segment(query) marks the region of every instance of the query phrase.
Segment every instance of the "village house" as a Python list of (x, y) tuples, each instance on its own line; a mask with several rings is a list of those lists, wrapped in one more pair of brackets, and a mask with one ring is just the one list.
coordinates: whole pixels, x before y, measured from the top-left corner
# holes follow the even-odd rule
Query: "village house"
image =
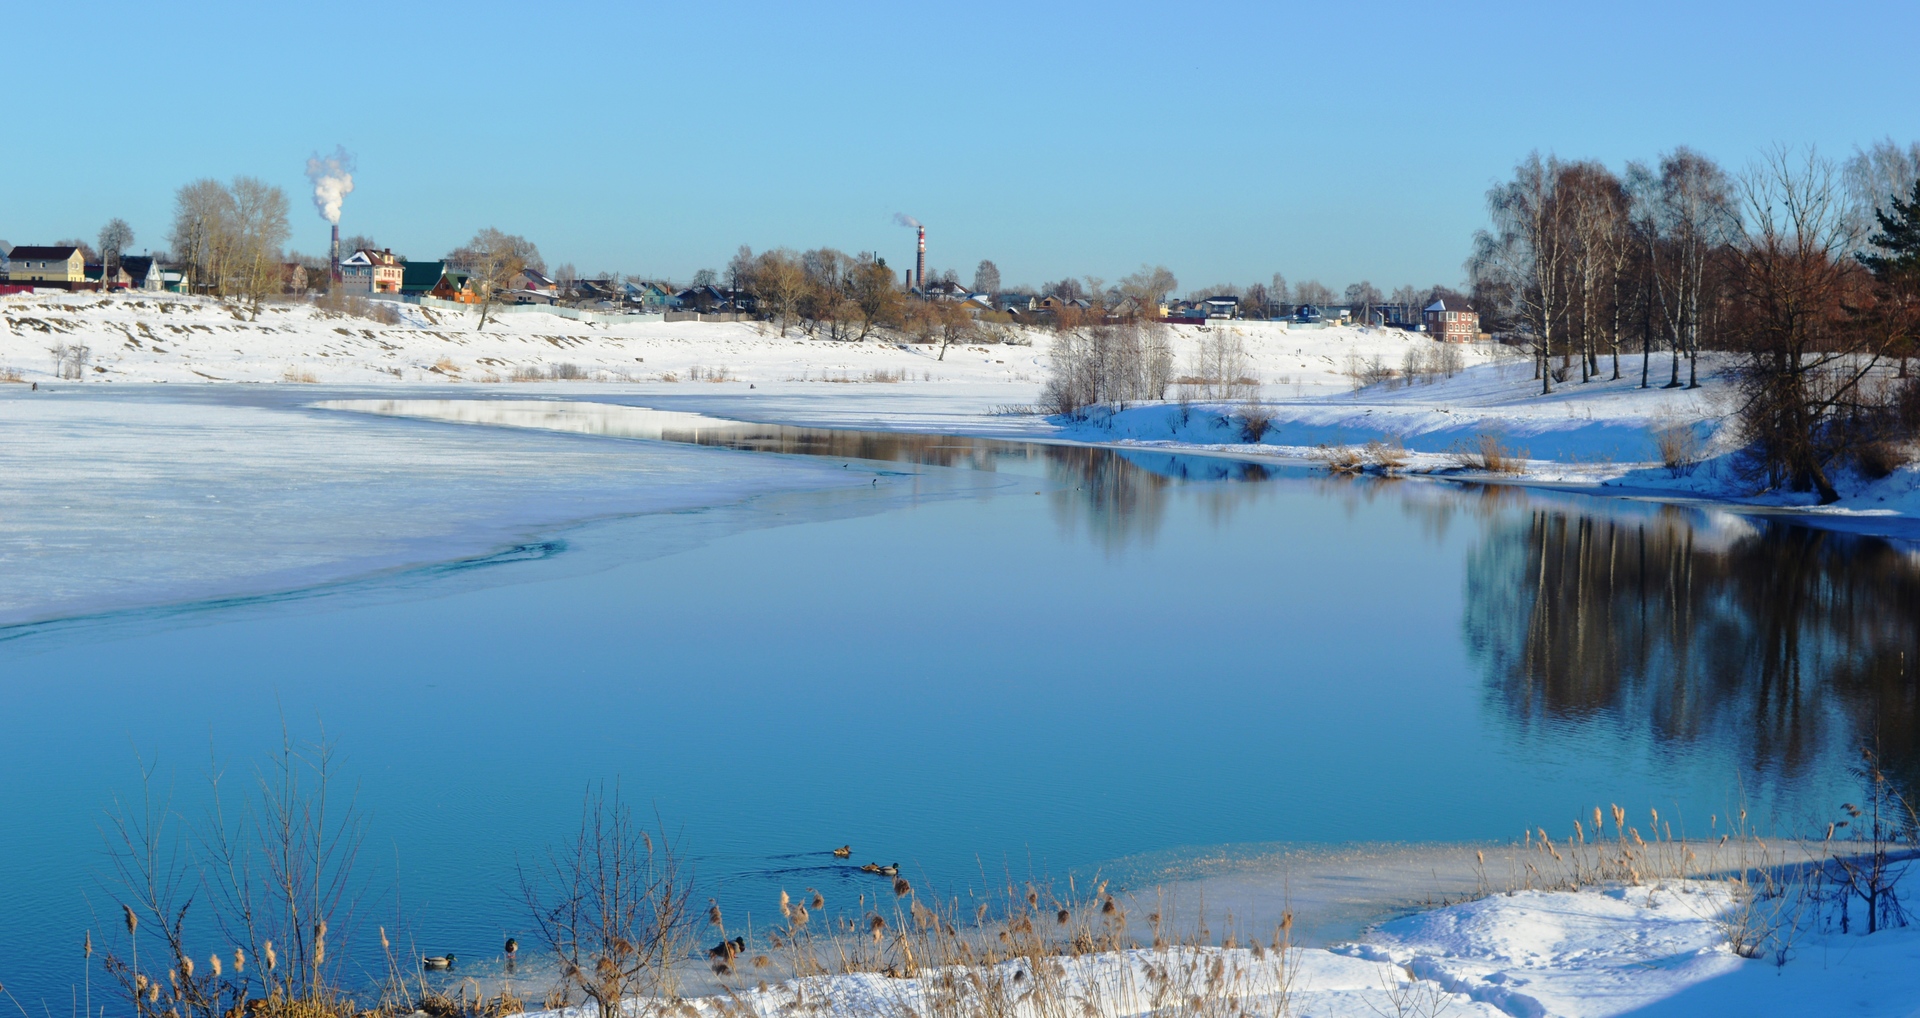
[(340, 262), (340, 288), (342, 292), (355, 294), (400, 293), (406, 270), (404, 261), (387, 249), (377, 250), (361, 249)]
[(1478, 338), (1480, 329), (1478, 313), (1463, 299), (1449, 296), (1435, 301), (1424, 309), (1423, 316), (1426, 331), (1436, 340), (1446, 342), (1475, 342)]
[(1199, 304), (1206, 318), (1214, 319), (1233, 319), (1239, 317), (1240, 300), (1237, 296), (1225, 295), (1205, 297)]
[(401, 293), (463, 303), (478, 303), (478, 298), (472, 288), (467, 274), (448, 269), (444, 261), (410, 262), (403, 266)]
[(678, 300), (672, 288), (664, 283), (655, 280), (628, 284), (629, 300), (638, 302), (645, 309), (662, 310), (678, 307)]
[(70, 246), (33, 246), (21, 245), (13, 248), (9, 254), (8, 281), (17, 284), (30, 284), (73, 289), (86, 284), (85, 261), (81, 248)]

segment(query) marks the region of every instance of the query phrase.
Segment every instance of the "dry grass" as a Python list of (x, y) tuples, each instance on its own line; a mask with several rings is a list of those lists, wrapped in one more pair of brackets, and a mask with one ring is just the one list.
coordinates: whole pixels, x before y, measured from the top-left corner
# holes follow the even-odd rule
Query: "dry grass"
[(1319, 446), (1310, 454), (1311, 458), (1323, 464), (1330, 473), (1341, 475), (1357, 475), (1363, 473), (1366, 467), (1366, 458), (1362, 452), (1349, 445), (1343, 444), (1338, 445), (1324, 444)]
[(1398, 474), (1412, 459), (1397, 435), (1382, 439), (1375, 439), (1358, 448), (1346, 444), (1318, 446), (1310, 457), (1323, 464), (1331, 474), (1350, 476), (1371, 473), (1386, 475)]
[(307, 384), (317, 384), (318, 378), (311, 370), (289, 365), (284, 372), (282, 378), (283, 382)]
[(1271, 427), (1274, 415), (1270, 408), (1254, 400), (1249, 399), (1240, 407), (1239, 416), (1243, 440), (1250, 443), (1259, 443)]
[(1661, 461), (1672, 477), (1689, 476), (1698, 467), (1703, 449), (1703, 443), (1696, 428), (1688, 422), (1669, 421), (1656, 425), (1650, 430)]
[(1369, 441), (1365, 447), (1365, 458), (1382, 473), (1393, 474), (1398, 473), (1404, 469), (1411, 459), (1402, 440), (1397, 436), (1389, 436), (1386, 438)]
[(429, 368), (433, 372), (451, 376), (458, 376), (462, 369), (448, 357), (442, 356)]
[(12, 366), (0, 366), (0, 383), (22, 383), (26, 381), (20, 369)]
[(1525, 450), (1514, 451), (1509, 449), (1495, 433), (1482, 433), (1475, 438), (1472, 443), (1456, 450), (1455, 457), (1458, 464), (1463, 468), (1501, 474), (1519, 475), (1525, 472)]
[[(1909, 444), (1886, 441), (1877, 441), (1863, 444), (1854, 453), (1856, 465), (1862, 475), (1874, 481), (1887, 477), (1914, 459), (1914, 450)], [(0, 381), (8, 380), (0, 373)], [(18, 381), (17, 377), (10, 380)]]
[(1121, 1014), (1252, 1016), (1287, 1014), (1296, 960), (1289, 914), (1264, 942), (1243, 942), (1231, 919), (1218, 947), (1203, 921), (1191, 924), (1184, 933), (1164, 896), (1146, 906), (1144, 937), (1135, 937), (1131, 911), (1099, 882), (1087, 891), (1071, 883), (1065, 896), (1033, 884), (1008, 886), (991, 900), (923, 899), (913, 888), (898, 891), (887, 909), (863, 896), (855, 915), (827, 915), (816, 895), (807, 907), (782, 895), (780, 913), (786, 921), (766, 935), (780, 967), (793, 977), (771, 989), (757, 973), (762, 959), (734, 985), (723, 982), (723, 1012), (743, 1014), (810, 1011), (832, 1013), (856, 1010), (835, 996), (847, 987), (819, 978), (868, 972), (890, 977), (880, 997), (857, 1009), (900, 1018), (982, 1018), (1015, 1014), (1091, 1018)]

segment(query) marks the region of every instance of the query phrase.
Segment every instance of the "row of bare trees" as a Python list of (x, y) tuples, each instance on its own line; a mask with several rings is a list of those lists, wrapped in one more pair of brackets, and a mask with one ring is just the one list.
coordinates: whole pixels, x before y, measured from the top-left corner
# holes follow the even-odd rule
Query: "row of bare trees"
[(1632, 162), (1621, 175), (1591, 160), (1569, 161), (1532, 154), (1487, 194), (1491, 225), (1477, 234), (1468, 266), (1479, 308), (1490, 324), (1530, 345), (1543, 394), (1559, 382), (1622, 378), (1620, 348), (1638, 338), (1641, 388), (1651, 386), (1655, 350), (1668, 354), (1667, 388), (1698, 388), (1702, 350), (1724, 351), (1741, 396), (1739, 418), (1750, 446), (1753, 478), (1763, 486), (1816, 490), (1825, 502), (1839, 498), (1830, 475), (1834, 463), (1873, 447), (1868, 473), (1888, 455), (1886, 442), (1910, 439), (1897, 408), (1913, 398), (1905, 367), (1915, 343), (1913, 239), (1901, 231), (1912, 210), (1899, 200), (1920, 181), (1920, 145), (1905, 150), (1886, 142), (1840, 165), (1808, 151), (1775, 150), (1733, 175), (1705, 156), (1682, 146), (1652, 163)]
[(196, 288), (224, 298), (240, 298), (256, 320), (262, 300), (282, 290), (282, 248), (290, 234), (288, 198), (282, 189), (253, 177), (241, 176), (226, 184), (208, 177), (182, 186), (176, 193), (174, 219), (169, 240), (176, 257), (182, 260)]

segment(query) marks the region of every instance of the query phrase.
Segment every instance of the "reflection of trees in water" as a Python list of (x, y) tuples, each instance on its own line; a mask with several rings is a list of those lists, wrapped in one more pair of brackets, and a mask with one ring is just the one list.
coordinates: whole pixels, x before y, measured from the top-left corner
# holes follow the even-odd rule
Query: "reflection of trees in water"
[[(738, 423), (662, 430), (662, 440), (744, 450), (996, 471), (1003, 461), (1042, 462), (1046, 476), (1060, 486), (1050, 500), (1057, 519), (1071, 531), (1085, 526), (1089, 534), (1110, 551), (1138, 541), (1150, 542), (1164, 522), (1169, 487), (1182, 482), (1255, 482), (1269, 480), (1270, 470), (1262, 464), (1215, 457), (1065, 445), (1053, 445), (924, 434), (874, 432)], [(1250, 485), (1206, 483), (1194, 489), (1212, 519), (1217, 523), (1257, 491)]]
[(1920, 650), (1920, 570), (1909, 553), (1887, 542), (1795, 526), (1764, 524), (1730, 538), (1695, 530), (1677, 510), (1646, 518), (1593, 517), (1540, 508), (1524, 519), (1491, 528), (1468, 562), (1466, 630), (1471, 653), (1482, 663), (1488, 685), (1520, 722), (1581, 721), (1606, 716), (1633, 723), (1643, 716), (1654, 738), (1667, 743), (1714, 739), (1741, 751), (1756, 771), (1789, 777), (1803, 772), (1835, 737), (1848, 746), (1877, 743), (1888, 765), (1908, 788), (1920, 788), (1920, 704), (1912, 669)]
[(1200, 482), (1191, 492), (1210, 521), (1218, 525), (1238, 506), (1268, 490), (1262, 485), (1221, 482), (1261, 482), (1273, 476), (1264, 464), (1222, 458), (1070, 446), (1044, 446), (1048, 477), (1060, 486), (1050, 501), (1056, 517), (1071, 532), (1084, 525), (1088, 533), (1110, 552), (1136, 542), (1150, 543), (1164, 522), (1171, 488), (1177, 483)]

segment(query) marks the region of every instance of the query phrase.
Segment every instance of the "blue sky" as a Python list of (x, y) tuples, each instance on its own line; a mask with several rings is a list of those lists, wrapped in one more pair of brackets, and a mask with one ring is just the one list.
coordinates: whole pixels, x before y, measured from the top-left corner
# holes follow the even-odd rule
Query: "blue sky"
[(414, 258), (437, 257), (486, 225), (529, 236), (551, 263), (685, 278), (699, 267), (720, 267), (737, 245), (877, 249), (896, 265), (911, 256), (911, 233), (891, 221), (901, 211), (928, 223), (930, 266), (962, 270), (992, 257), (1009, 283), (1093, 274), (1111, 280), (1147, 262), (1168, 264), (1186, 286), (1310, 276), (1337, 287), (1364, 277), (1381, 286), (1457, 282), (1486, 188), (1532, 148), (1618, 164), (1686, 143), (1736, 167), (1772, 143), (1814, 144), (1836, 157), (1881, 137), (1920, 138), (1920, 76), (1897, 53), (1920, 25), (1914, 3), (1666, 3), (1603, 4), (1236, 3), (994, 4), (143, 4), (19, 5), (0, 28), (0, 71), (11, 81), (60, 82), (73, 100), (9, 106), (0, 131), (0, 237), (18, 245), (93, 234), (112, 215), (131, 221), (139, 248), (164, 244), (174, 189), (195, 177), (251, 174), (282, 184), (294, 200), (294, 248), (321, 252), (327, 229), (306, 199), (305, 158), (339, 143), (358, 156), (357, 190), (346, 200), (343, 233), (366, 233)]

